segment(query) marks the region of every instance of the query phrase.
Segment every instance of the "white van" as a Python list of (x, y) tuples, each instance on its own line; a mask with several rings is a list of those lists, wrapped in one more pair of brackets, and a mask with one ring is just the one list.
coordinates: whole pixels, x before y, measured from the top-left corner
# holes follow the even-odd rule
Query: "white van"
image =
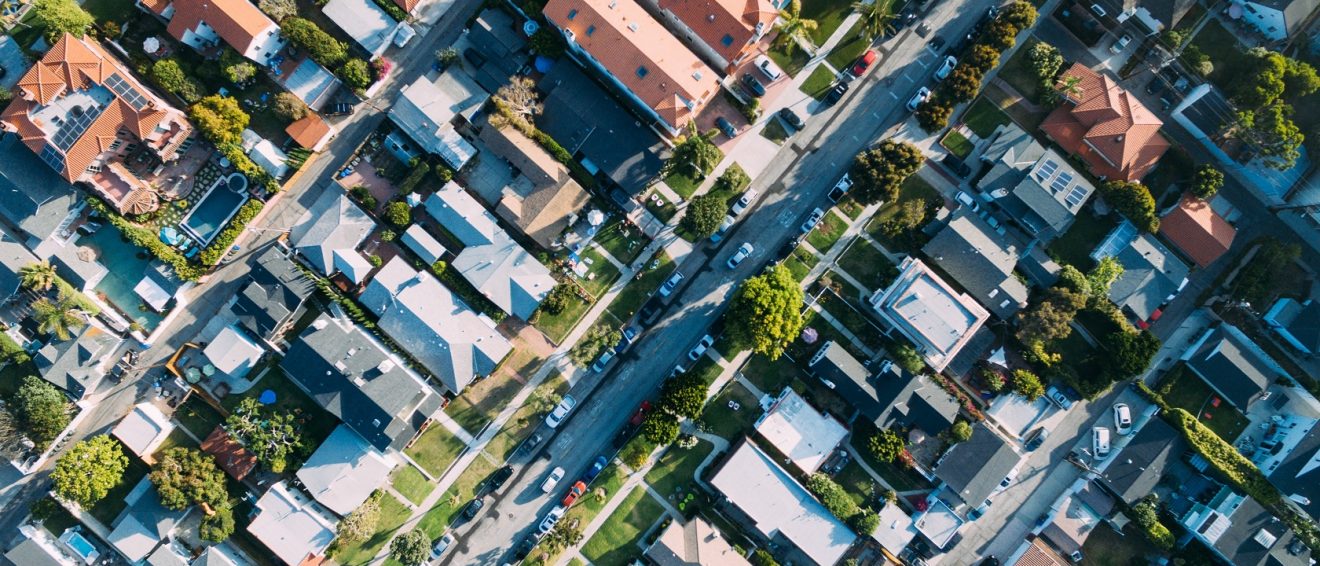
[(1107, 457), (1110, 451), (1110, 432), (1108, 428), (1104, 427), (1093, 427), (1092, 432), (1093, 454), (1096, 459), (1101, 459)]

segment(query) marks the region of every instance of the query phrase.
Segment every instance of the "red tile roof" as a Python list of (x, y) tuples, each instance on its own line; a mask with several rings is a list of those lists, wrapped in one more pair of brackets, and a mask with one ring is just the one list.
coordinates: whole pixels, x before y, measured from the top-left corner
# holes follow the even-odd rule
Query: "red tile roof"
[(299, 145), (307, 149), (318, 151), (325, 138), (333, 132), (332, 127), (314, 112), (309, 112), (305, 117), (290, 124), (286, 129), (286, 133)]
[(1109, 76), (1099, 74), (1077, 62), (1063, 76), (1079, 78), (1080, 94), (1069, 98), (1070, 105), (1066, 104), (1053, 111), (1041, 125), (1041, 129), (1070, 153), (1079, 155), (1087, 162), (1093, 173), (1106, 178), (1138, 181), (1147, 174), (1170, 144), (1159, 132), (1163, 122)]
[(394, 3), (408, 13), (411, 13), (416, 6), (420, 3), (420, 0), (394, 0)]
[(194, 30), (203, 22), (214, 30), (218, 36), (241, 54), (245, 54), (258, 36), (277, 25), (253, 4), (245, 0), (173, 0), (175, 11), (168, 25), (168, 32), (177, 39), (182, 40), (187, 31)]
[(718, 75), (669, 32), (634, 0), (550, 0), (542, 12), (550, 22), (572, 33), (576, 43), (645, 104), (653, 109), (674, 129), (682, 129), (713, 96), (718, 88)]
[(201, 443), (201, 450), (214, 456), (218, 465), (232, 477), (240, 481), (250, 474), (257, 464), (257, 458), (252, 454), (241, 444), (235, 440), (221, 427), (217, 426)]
[(727, 61), (732, 63), (751, 47), (749, 43), (752, 39), (770, 31), (772, 25), (778, 17), (778, 13), (768, 0), (660, 0), (659, 5), (662, 10), (669, 11), (689, 28), (707, 45)]
[(1060, 557), (1056, 552), (1045, 544), (1041, 538), (1033, 539), (1027, 551), (1014, 562), (1012, 566), (1068, 566), (1069, 562)]
[(1198, 266), (1203, 268), (1211, 264), (1229, 250), (1236, 235), (1236, 229), (1212, 209), (1208, 203), (1188, 194), (1183, 198), (1178, 207), (1167, 213), (1160, 223), (1160, 233), (1194, 261)]

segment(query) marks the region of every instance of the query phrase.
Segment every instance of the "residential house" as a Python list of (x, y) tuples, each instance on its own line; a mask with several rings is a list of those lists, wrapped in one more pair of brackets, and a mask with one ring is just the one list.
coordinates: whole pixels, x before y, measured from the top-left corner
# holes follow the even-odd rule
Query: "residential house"
[(472, 310), (431, 274), (417, 271), (404, 258), (396, 256), (377, 273), (359, 298), (369, 310), (379, 315), (379, 327), (452, 392), (458, 395), (475, 378), (489, 375), (512, 350), (512, 345), (495, 328), (496, 324), (487, 317)]
[(736, 549), (720, 535), (716, 529), (702, 518), (698, 516), (686, 522), (672, 521), (647, 548), (644, 553), (649, 562), (658, 566), (750, 566), (750, 562)]
[(833, 385), (833, 389), (858, 409), (863, 416), (880, 428), (904, 428), (920, 430), (931, 436), (937, 436), (953, 425), (960, 411), (958, 401), (924, 375), (912, 375), (887, 359), (874, 374), (856, 360), (840, 345), (831, 341), (825, 343), (808, 363), (808, 370), (812, 375)]
[(989, 318), (989, 313), (976, 300), (964, 293), (959, 293), (920, 260), (910, 256), (900, 266), (900, 273), (887, 288), (878, 290), (870, 297), (870, 303), (882, 320), (912, 342), (917, 350), (935, 371), (942, 371)]
[(389, 111), (389, 117), (404, 133), (426, 151), (438, 155), (453, 169), (459, 170), (477, 153), (476, 148), (459, 134), (457, 127), (469, 127), (476, 115), (489, 98), (490, 94), (460, 69), (452, 68), (440, 73), (433, 79), (423, 75), (402, 90), (398, 99)]
[(27, 266), (38, 262), (37, 257), (33, 255), (31, 251), (5, 229), (0, 228), (0, 301), (8, 300), (21, 290), (20, 270)]
[(1183, 197), (1178, 206), (1164, 215), (1160, 223), (1160, 233), (1199, 267), (1205, 268), (1222, 256), (1230, 249), (1236, 234), (1236, 228), (1214, 210), (1210, 203), (1189, 194)]
[(450, 251), (425, 229), (423, 225), (414, 223), (400, 236), (399, 241), (422, 260), (428, 266), (433, 265)]
[(679, 136), (719, 90), (719, 74), (703, 62), (658, 22), (635, 0), (550, 0), (542, 11), (549, 24), (555, 26), (565, 38), (571, 55), (586, 67), (593, 69), (623, 94), (646, 120), (671, 136)]
[(1290, 297), (1280, 297), (1262, 319), (1285, 342), (1308, 357), (1320, 354), (1320, 302), (1310, 298), (1300, 302)]
[(994, 203), (1016, 224), (1038, 241), (1048, 243), (1067, 231), (1084, 205), (1096, 190), (1084, 176), (1075, 170), (1068, 161), (1051, 148), (1046, 148), (1037, 142), (1034, 137), (1015, 125), (1010, 124), (1001, 127), (979, 159), (990, 165), (989, 171), (977, 181), (977, 188), (995, 199)]
[(291, 51), (285, 50), (286, 57), (274, 71), (274, 80), (285, 89), (299, 98), (312, 110), (319, 111), (331, 100), (342, 83), (335, 75), (321, 66), (305, 54), (298, 56), (289, 55)]
[(128, 507), (113, 522), (111, 531), (105, 539), (130, 563), (137, 563), (145, 558), (163, 544), (167, 544), (182, 520), (189, 513), (190, 509), (176, 511), (168, 509), (162, 504), (157, 490), (148, 478), (143, 477), (125, 498)]
[(913, 519), (898, 504), (886, 504), (878, 511), (879, 525), (872, 537), (890, 554), (894, 556), (900, 555), (918, 534)]
[(247, 0), (137, 0), (137, 7), (159, 16), (167, 22), (167, 31), (171, 36), (196, 50), (205, 52), (217, 46), (222, 41), (246, 58), (262, 66), (269, 66), (272, 58), (283, 49), (287, 42), (281, 35), (278, 24)]
[(114, 355), (123, 340), (93, 320), (74, 333), (71, 339), (62, 341), (53, 338), (34, 354), (33, 358), (41, 378), (64, 390), (75, 402), (84, 399), (88, 394), (93, 394), (117, 359)]
[(160, 204), (156, 190), (130, 170), (129, 159), (171, 163), (181, 154), (193, 133), (184, 115), (137, 82), (131, 73), (89, 36), (81, 39), (66, 34), (19, 80), (13, 101), (0, 114), (0, 130), (15, 132), (23, 143), (69, 183), (80, 181), (90, 185), (120, 212), (139, 214), (156, 210)]
[(1039, 127), (1067, 152), (1080, 157), (1094, 174), (1102, 178), (1138, 182), (1151, 170), (1170, 144), (1159, 132), (1163, 122), (1107, 74), (1100, 74), (1079, 63), (1075, 63), (1060, 77), (1063, 84), (1076, 81), (1076, 90), (1060, 90), (1066, 101), (1045, 118)]
[(190, 566), (237, 566), (241, 561), (235, 557), (223, 546), (207, 546), (203, 552), (193, 560)]
[(318, 404), (337, 417), (379, 451), (402, 450), (420, 431), (442, 404), (441, 396), (369, 333), (349, 321), (322, 315), (294, 342), (281, 363), (281, 369)]
[(833, 453), (848, 433), (848, 429), (840, 422), (827, 413), (820, 411), (808, 404), (806, 400), (790, 387), (786, 387), (755, 423), (754, 428), (759, 435), (804, 473), (809, 474), (816, 472)]
[(395, 457), (386, 455), (370, 445), (346, 425), (340, 424), (297, 471), (297, 478), (305, 489), (322, 505), (341, 516), (347, 516), (369, 498), (373, 492), (389, 480), (390, 472), (401, 463)]
[(469, 43), (485, 57), (484, 61), (475, 62), (469, 59), (463, 66), (470, 72), (476, 82), (489, 92), (495, 92), (512, 78), (527, 61), (530, 55), (527, 49), (527, 37), (521, 30), (521, 17), (516, 21), (511, 12), (495, 7), (484, 9), (467, 29), (466, 36)]
[(1027, 541), (1004, 563), (1010, 566), (1071, 566), (1071, 562), (1061, 556), (1042, 539), (1038, 537)]
[(305, 312), (304, 306), (316, 289), (314, 283), (302, 274), (278, 246), (271, 246), (259, 253), (249, 270), (247, 280), (239, 290), (228, 307), (237, 317), (236, 323), (254, 336), (273, 343)]
[(138, 403), (112, 430), (111, 434), (116, 438), (137, 457), (148, 462), (152, 462), (152, 455), (160, 446), (175, 428), (174, 423), (151, 402)]
[(204, 452), (213, 456), (218, 466), (234, 479), (240, 481), (247, 477), (255, 468), (258, 462), (256, 456), (251, 453), (240, 443), (231, 437), (222, 426), (217, 425), (207, 437), (201, 442), (200, 449)]
[(269, 140), (263, 138), (251, 129), (244, 129), (241, 134), (242, 141), (241, 146), (244, 151), (252, 161), (273, 178), (277, 180), (283, 179), (290, 169), (287, 163), (288, 157), (286, 153)]
[(324, 560), (326, 551), (336, 535), (337, 517), (327, 509), (284, 481), (273, 485), (256, 503), (256, 514), (247, 527), (249, 533), (264, 545), (287, 566), (301, 566), (307, 564), (319, 564)]
[[(29, 566), (84, 566), (82, 556), (63, 543), (50, 536), (45, 527), (28, 524), (20, 524), (16, 530), (22, 537), (14, 546), (4, 553), (5, 558), (14, 565)], [(88, 560), (94, 561), (101, 556), (99, 551), (88, 542), (86, 548)], [(65, 531), (77, 536), (80, 543), (86, 541), (77, 532)]]
[(1179, 520), (1189, 533), (1230, 564), (1237, 566), (1308, 566), (1312, 563), (1311, 551), (1295, 533), (1253, 498), (1235, 493), (1228, 487), (1223, 487), (1207, 502), (1195, 501)]
[[(934, 474), (942, 483), (944, 493), (948, 493), (967, 505), (967, 511), (982, 506), (1000, 487), (1000, 483), (1014, 473), (1023, 457), (1011, 443), (983, 422), (973, 425), (971, 437), (967, 440), (953, 445), (936, 464)], [(961, 505), (954, 505), (955, 510)]]
[(958, 534), (961, 528), (967, 521), (952, 509), (944, 500), (934, 496), (926, 498), (926, 509), (917, 513), (914, 517), (914, 527), (920, 535), (936, 549), (949, 550), (961, 540)]
[[(1050, 520), (1041, 530), (1040, 536), (1049, 542), (1063, 554), (1070, 557), (1076, 562), (1080, 562), (1084, 557), (1082, 549), (1091, 534), (1113, 510), (1113, 501), (1102, 494), (1097, 498), (1091, 498), (1082, 494), (1094, 489), (1088, 482), (1077, 492), (1070, 493), (1061, 501), (1057, 503), (1057, 508)], [(1093, 509), (1091, 502), (1095, 500), (1100, 501), (1104, 506), (1100, 509)]]
[[(1141, 21), (1153, 20), (1156, 26), (1149, 26), (1155, 32), (1174, 29), (1182, 20), (1185, 15), (1197, 4), (1197, 0), (1122, 0), (1123, 13), (1138, 14)], [(1144, 15), (1139, 14), (1144, 11)]]
[(0, 131), (0, 222), (12, 230), (16, 238), (40, 258), (48, 258), (68, 240), (67, 228), (77, 217), (82, 207), (80, 196), (71, 183), (46, 164), (34, 153), (25, 149), (18, 135)]
[(1296, 37), (1304, 31), (1305, 24), (1320, 5), (1319, 0), (1235, 0), (1234, 4), (1241, 10), (1241, 19), (1254, 27), (1270, 41), (1280, 41)]
[(1153, 491), (1170, 464), (1185, 453), (1189, 447), (1178, 433), (1162, 419), (1154, 418), (1148, 420), (1131, 438), (1118, 454), (1105, 468), (1098, 479), (1098, 483), (1127, 505), (1132, 505)]
[(831, 513), (770, 456), (751, 442), (744, 441), (734, 449), (711, 479), (709, 484), (723, 496), (731, 515), (767, 541), (790, 547), (801, 555), (803, 562), (826, 566), (838, 563), (857, 539), (857, 535)]
[(769, 0), (642, 0), (642, 5), (669, 29), (671, 33), (713, 68), (724, 74), (732, 74), (736, 68), (758, 53), (761, 41), (773, 28), (779, 16), (777, 7)]
[(500, 127), (489, 124), (481, 131), (480, 138), (493, 153), (507, 162), (518, 173), (503, 191), (495, 207), (496, 214), (517, 228), (543, 248), (554, 250), (561, 235), (568, 229), (582, 207), (586, 205), (591, 198), (571, 176), (568, 169), (534, 141), (515, 128), (510, 126)]
[[(1262, 399), (1271, 386), (1280, 381), (1289, 382), (1286, 371), (1246, 335), (1233, 325), (1224, 322), (1204, 331), (1187, 349), (1181, 358), (1186, 364), (1186, 368), (1204, 381), (1227, 402), (1243, 412)], [(1303, 390), (1293, 387), (1299, 395)]]
[(339, 27), (360, 46), (373, 57), (381, 55), (394, 39), (396, 31), (401, 25), (380, 7), (370, 0), (330, 0), (322, 6), (322, 13)]
[(1090, 256), (1097, 261), (1106, 256), (1113, 256), (1125, 270), (1111, 285), (1108, 294), (1111, 301), (1130, 316), (1135, 318), (1139, 327), (1144, 328), (1162, 315), (1162, 308), (1186, 285), (1189, 268), (1162, 244), (1150, 234), (1141, 233), (1129, 222), (1123, 220), (1101, 243)]
[(290, 231), (289, 238), (295, 250), (304, 257), (311, 266), (322, 275), (329, 276), (339, 272), (355, 283), (362, 283), (373, 266), (356, 249), (376, 227), (374, 220), (348, 198), (347, 194), (336, 185), (326, 188)]
[(309, 112), (304, 117), (289, 124), (285, 130), (292, 140), (301, 147), (314, 153), (322, 151), (329, 142), (337, 133), (337, 129), (319, 115), (313, 112)]
[[(250, 336), (235, 323), (230, 323), (221, 328), (213, 337), (206, 341), (206, 345), (202, 350), (202, 355), (216, 372), (235, 380), (247, 378), (251, 371), (256, 368), (266, 352), (265, 348)], [(222, 318), (215, 322), (225, 322)]]
[(1015, 276), (1014, 271), (1020, 252), (1015, 246), (999, 235), (981, 218), (965, 207), (954, 212), (948, 223), (923, 248), (923, 253), (938, 267), (966, 290), (982, 305), (1000, 319), (1009, 320), (1026, 305), (1029, 292), (1025, 284)]
[(548, 269), (500, 228), (495, 218), (457, 184), (451, 181), (430, 196), (424, 203), (426, 212), (465, 246), (451, 264), (480, 292), (506, 313), (528, 320), (548, 293), (557, 283)]

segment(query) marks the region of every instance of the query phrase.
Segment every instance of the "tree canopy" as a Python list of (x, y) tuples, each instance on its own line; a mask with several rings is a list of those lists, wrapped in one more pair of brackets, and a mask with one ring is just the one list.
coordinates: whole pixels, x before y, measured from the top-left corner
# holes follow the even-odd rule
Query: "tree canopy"
[(1156, 203), (1148, 188), (1140, 183), (1117, 180), (1110, 180), (1101, 185), (1100, 191), (1104, 199), (1138, 228), (1149, 233), (1157, 232), (1159, 228), (1159, 219), (1156, 214)]
[(679, 422), (676, 415), (663, 411), (652, 411), (645, 416), (640, 429), (641, 434), (650, 442), (660, 446), (668, 445), (678, 438), (680, 430)]
[(1123, 379), (1140, 375), (1145, 372), (1151, 361), (1161, 346), (1161, 341), (1145, 329), (1139, 332), (1122, 331), (1114, 332), (1106, 336), (1103, 341), (1109, 352), (1109, 367), (1116, 372), (1115, 379)]
[(429, 558), (430, 538), (419, 528), (396, 537), (390, 542), (389, 553), (390, 557), (408, 566), (414, 566), (422, 564)]
[(1087, 296), (1064, 288), (1056, 287), (1046, 292), (1041, 300), (1019, 314), (1018, 328), (1015, 336), (1025, 344), (1040, 343), (1044, 344), (1065, 338), (1071, 334), (1072, 330), (1070, 323), (1076, 315), (1087, 303)]
[(1012, 374), (1013, 388), (1015, 392), (1033, 402), (1044, 394), (1044, 388), (1039, 378), (1033, 373), (1025, 369), (1017, 369)]
[(226, 420), (226, 427), (234, 437), (256, 456), (259, 462), (271, 472), (282, 473), (289, 462), (289, 458), (305, 448), (300, 426), (296, 421), (296, 416), (291, 413), (266, 410), (255, 398), (244, 398)]
[(225, 505), (228, 498), (225, 475), (217, 465), (214, 457), (195, 449), (184, 447), (174, 447), (165, 450), (148, 476), (156, 487), (162, 504), (169, 509), (180, 510), (196, 504), (206, 504), (213, 509)]
[(882, 201), (894, 201), (898, 196), (902, 183), (919, 169), (924, 162), (924, 158), (919, 149), (909, 143), (886, 140), (876, 148), (858, 154), (849, 170), (849, 175), (853, 185), (851, 192), (854, 199), (863, 204), (870, 204)]
[(95, 22), (95, 18), (73, 0), (37, 0), (32, 4), (33, 15), (45, 25), (44, 37), (49, 44), (54, 44), (66, 33), (82, 39)]
[(691, 200), (680, 222), (680, 227), (689, 232), (697, 240), (709, 237), (717, 231), (729, 209), (727, 203), (723, 197), (717, 194), (707, 193), (696, 197)]
[(279, 116), (286, 120), (293, 121), (300, 120), (306, 116), (309, 110), (304, 102), (291, 92), (283, 91), (275, 95), (270, 108)]
[(339, 69), (339, 75), (344, 81), (344, 83), (352, 89), (362, 89), (368, 86), (372, 80), (372, 72), (365, 60), (358, 58), (353, 58), (344, 63)]
[(1190, 190), (1192, 194), (1201, 199), (1208, 199), (1215, 195), (1224, 184), (1224, 174), (1212, 164), (1203, 164), (1195, 173)]
[(376, 492), (353, 511), (339, 522), (337, 528), (337, 538), (345, 544), (353, 544), (367, 540), (376, 530), (380, 517), (380, 492)]
[(221, 542), (229, 538), (235, 530), (235, 522), (230, 505), (226, 504), (212, 510), (211, 514), (204, 516), (199, 526), (199, 537), (209, 542)]
[(236, 99), (219, 95), (210, 95), (201, 99), (189, 109), (189, 116), (192, 122), (207, 139), (215, 144), (236, 143), (241, 139), (241, 133), (248, 125), (250, 118), (242, 109)]
[(105, 497), (120, 482), (129, 463), (119, 442), (107, 435), (102, 434), (78, 442), (59, 458), (51, 475), (53, 491), (60, 497), (88, 508)]
[(320, 28), (312, 21), (298, 17), (290, 16), (280, 21), (280, 28), (281, 34), (297, 47), (307, 52), (315, 62), (326, 68), (336, 68), (348, 58), (348, 47)]
[(665, 164), (665, 169), (672, 173), (684, 174), (699, 179), (703, 178), (711, 172), (723, 157), (722, 152), (710, 141), (710, 137), (694, 130), (686, 133), (673, 149), (671, 157)]
[(746, 279), (735, 293), (726, 315), (726, 331), (733, 343), (747, 346), (757, 353), (765, 355), (771, 359), (777, 359), (799, 334), (803, 325), (801, 310), (804, 298), (802, 289), (787, 267), (779, 263), (760, 275)]
[(905, 442), (901, 434), (889, 429), (881, 429), (871, 436), (868, 442), (868, 448), (874, 457), (881, 462), (892, 462), (898, 459), (906, 448)]
[(69, 401), (65, 394), (53, 385), (35, 376), (23, 377), (23, 383), (14, 395), (12, 402), (12, 409), (17, 422), (25, 433), (42, 449), (55, 440), (68, 425), (71, 419), (69, 412)]
[(665, 411), (688, 418), (696, 418), (700, 416), (708, 391), (708, 385), (700, 375), (694, 372), (686, 372), (665, 382), (662, 386), (659, 401), (659, 407)]

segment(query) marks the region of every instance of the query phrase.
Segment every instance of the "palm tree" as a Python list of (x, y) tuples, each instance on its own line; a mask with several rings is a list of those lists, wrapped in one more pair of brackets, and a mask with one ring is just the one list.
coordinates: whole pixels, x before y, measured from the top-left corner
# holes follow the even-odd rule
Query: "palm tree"
[(55, 301), (51, 301), (48, 297), (42, 297), (32, 303), (33, 317), (38, 323), (38, 330), (45, 333), (52, 333), (60, 340), (68, 340), (71, 336), (71, 329), (83, 327), (86, 323), (76, 299), (69, 294), (61, 292)]
[(1060, 93), (1073, 100), (1080, 100), (1084, 94), (1084, 90), (1081, 85), (1082, 79), (1080, 76), (1072, 75), (1066, 75), (1058, 82), (1058, 89)]
[(41, 260), (41, 261), (29, 264), (20, 268), (18, 274), (22, 285), (30, 290), (39, 291), (47, 291), (53, 286), (58, 278), (54, 268), (49, 260)]
[(889, 3), (882, 0), (871, 0), (867, 2), (861, 1), (852, 3), (854, 10), (858, 12), (861, 17), (861, 23), (868, 39), (873, 40), (894, 28), (891, 24), (895, 17), (889, 12)]
[(800, 0), (791, 0), (786, 10), (780, 10), (779, 33), (778, 42), (785, 46), (787, 52), (791, 53), (800, 42), (810, 42), (809, 33), (817, 29), (818, 25), (815, 20), (801, 18), (800, 14), (801, 8)]

